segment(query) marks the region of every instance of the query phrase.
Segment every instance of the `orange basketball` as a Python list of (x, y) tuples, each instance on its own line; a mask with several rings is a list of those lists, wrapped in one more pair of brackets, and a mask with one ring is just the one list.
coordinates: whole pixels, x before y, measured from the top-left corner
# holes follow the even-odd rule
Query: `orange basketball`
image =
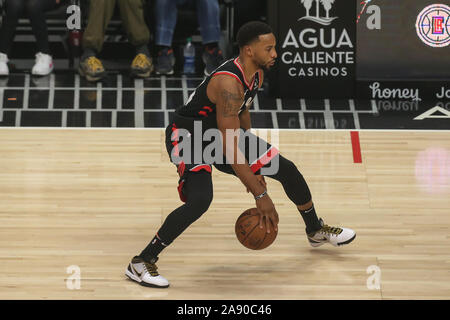
[(252, 208), (243, 212), (238, 218), (235, 225), (235, 232), (237, 237), (241, 244), (250, 249), (255, 250), (260, 250), (266, 248), (273, 243), (277, 235), (277, 231), (275, 231), (272, 227), (269, 234), (268, 232), (267, 234), (265, 221), (263, 224), (263, 228), (259, 228), (259, 221), (260, 217), (258, 213), (256, 208)]

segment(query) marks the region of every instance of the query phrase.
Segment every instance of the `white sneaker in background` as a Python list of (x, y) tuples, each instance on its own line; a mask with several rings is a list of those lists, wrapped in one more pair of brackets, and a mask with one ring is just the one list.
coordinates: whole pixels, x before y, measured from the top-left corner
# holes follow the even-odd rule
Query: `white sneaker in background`
[(37, 75), (44, 76), (50, 74), (53, 70), (54, 67), (52, 57), (49, 55), (38, 52), (36, 55), (36, 60), (35, 64), (32, 69), (32, 73), (33, 75)]
[(5, 76), (9, 75), (9, 69), (7, 64), (9, 60), (6, 54), (0, 53), (0, 76)]

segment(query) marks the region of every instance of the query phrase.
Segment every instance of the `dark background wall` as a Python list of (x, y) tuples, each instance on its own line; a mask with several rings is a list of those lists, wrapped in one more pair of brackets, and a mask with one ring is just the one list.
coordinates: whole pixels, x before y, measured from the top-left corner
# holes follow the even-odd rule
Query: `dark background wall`
[[(381, 30), (368, 30), (366, 23), (368, 15), (363, 15), (357, 27), (357, 79), (362, 80), (376, 79), (380, 80), (405, 79), (412, 80), (429, 79), (450, 80), (450, 46), (442, 48), (436, 48), (426, 45), (417, 35), (415, 26), (417, 17), (422, 10), (428, 5), (438, 3), (450, 5), (450, 0), (374, 0), (368, 5), (378, 5), (381, 9)], [(359, 4), (362, 0), (356, 0), (358, 4), (358, 11), (362, 8)]]

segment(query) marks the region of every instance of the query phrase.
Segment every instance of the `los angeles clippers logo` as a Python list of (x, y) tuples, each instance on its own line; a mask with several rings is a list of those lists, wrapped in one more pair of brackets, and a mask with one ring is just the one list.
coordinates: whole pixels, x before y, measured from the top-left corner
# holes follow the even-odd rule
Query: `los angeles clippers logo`
[(449, 45), (450, 41), (450, 7), (443, 4), (435, 4), (426, 7), (418, 16), (416, 23), (416, 30), (419, 37), (426, 45), (433, 47), (445, 47)]

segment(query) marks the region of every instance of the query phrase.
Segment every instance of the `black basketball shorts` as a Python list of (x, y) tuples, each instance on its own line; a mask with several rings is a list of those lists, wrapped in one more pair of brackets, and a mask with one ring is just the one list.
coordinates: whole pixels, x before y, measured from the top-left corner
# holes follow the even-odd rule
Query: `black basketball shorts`
[[(183, 186), (185, 183), (189, 173), (203, 170), (212, 173), (212, 166), (216, 167), (219, 171), (229, 174), (236, 175), (233, 169), (222, 152), (222, 145), (215, 150), (221, 153), (210, 152), (212, 144), (217, 140), (208, 141), (202, 132), (203, 137), (195, 137), (190, 131), (184, 130), (182, 135), (181, 128), (177, 127), (177, 123), (172, 123), (166, 128), (165, 135), (166, 148), (171, 162), (176, 165), (179, 177), (178, 191), (181, 201), (186, 201), (183, 191)], [(277, 163), (279, 153), (278, 149), (259, 137), (248, 131), (245, 132), (242, 130), (239, 136), (239, 148), (244, 156), (252, 171), (256, 174), (264, 174), (262, 168), (269, 171), (278, 170)], [(198, 146), (199, 142), (202, 145)]]

